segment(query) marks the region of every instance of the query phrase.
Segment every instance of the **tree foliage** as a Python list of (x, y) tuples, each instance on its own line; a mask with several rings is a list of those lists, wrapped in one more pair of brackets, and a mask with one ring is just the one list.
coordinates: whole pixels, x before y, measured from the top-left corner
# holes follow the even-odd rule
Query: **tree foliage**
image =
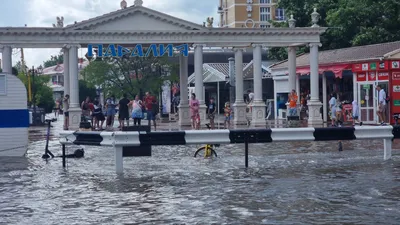
[(84, 80), (79, 80), (79, 102), (85, 101), (86, 97), (90, 97), (92, 100), (97, 95), (95, 86), (91, 84)]
[(43, 64), (44, 68), (45, 68), (57, 65), (58, 64), (62, 64), (63, 62), (63, 54), (60, 53), (59, 55), (51, 55), (50, 59), (43, 62)]
[[(400, 40), (400, 2), (397, 0), (382, 0), (378, 1), (366, 0), (279, 0), (279, 7), (285, 9), (287, 18), (292, 14), (296, 20), (296, 27), (311, 27), (311, 14), (316, 7), (320, 17), (318, 25), (330, 28), (321, 37), (321, 41), (322, 45), (321, 50), (335, 49), (348, 47), (381, 43)], [(270, 48), (270, 59), (284, 60), (287, 59), (287, 50), (284, 48)], [(298, 50), (298, 53), (309, 52), (308, 47), (303, 47)], [(273, 25), (278, 27), (287, 26), (287, 22), (281, 23), (273, 23)]]
[[(55, 104), (53, 97), (53, 92), (51, 88), (47, 85), (49, 81), (49, 76), (45, 75), (41, 75), (39, 76), (31, 77), (32, 91), (33, 96), (32, 97), (32, 101), (35, 100), (35, 105), (41, 108), (45, 108), (46, 113), (50, 113), (53, 109)], [(20, 73), (18, 75), (19, 78), (24, 84), (28, 91), (28, 78), (26, 74)]]
[(142, 96), (144, 91), (150, 91), (155, 94), (158, 94), (161, 86), (165, 80), (169, 80), (173, 82), (178, 80), (178, 69), (176, 65), (171, 63), (164, 57), (155, 57), (150, 55), (146, 57), (137, 57), (115, 58), (108, 57), (101, 60), (97, 59), (92, 60), (88, 66), (83, 70), (82, 74), (86, 81), (93, 85), (100, 87), (107, 96), (114, 95), (118, 97), (125, 93), (131, 98), (133, 98), (137, 95)]

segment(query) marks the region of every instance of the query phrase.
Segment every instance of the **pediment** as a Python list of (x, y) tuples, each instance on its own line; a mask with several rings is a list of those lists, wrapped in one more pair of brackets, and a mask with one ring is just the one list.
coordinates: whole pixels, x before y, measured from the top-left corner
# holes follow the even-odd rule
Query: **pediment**
[(188, 30), (201, 30), (206, 28), (200, 25), (171, 16), (142, 6), (132, 6), (125, 9), (118, 10), (110, 13), (74, 24), (66, 27), (67, 29), (78, 30), (86, 30), (109, 31), (136, 31), (141, 30), (145, 31), (152, 30), (173, 30), (177, 31)]

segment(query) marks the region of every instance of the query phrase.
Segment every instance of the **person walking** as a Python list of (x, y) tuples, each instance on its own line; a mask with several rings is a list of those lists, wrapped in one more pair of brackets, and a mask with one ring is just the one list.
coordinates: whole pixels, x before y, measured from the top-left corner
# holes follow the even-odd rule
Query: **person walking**
[(199, 102), (196, 98), (196, 97), (195, 93), (192, 93), (190, 103), (189, 101), (189, 105), (191, 112), (192, 128), (195, 129), (199, 129), (200, 127), (200, 123), (199, 106), (200, 106)]
[(129, 106), (128, 106), (130, 102), (131, 101), (127, 98), (127, 94), (123, 94), (123, 98), (120, 100), (118, 105), (119, 107), (119, 113), (118, 117), (120, 125), (120, 129), (122, 130), (122, 129), (125, 125), (125, 121), (127, 122), (127, 126), (129, 126)]
[(143, 117), (143, 105), (141, 100), (140, 100), (138, 95), (136, 95), (134, 100), (133, 100), (127, 105), (132, 106), (132, 116), (134, 123), (135, 126), (138, 125), (140, 126), (141, 125), (141, 121)]
[(383, 90), (381, 85), (377, 85), (376, 88), (376, 89), (378, 92), (378, 110), (377, 114), (379, 118), (381, 125), (386, 125), (386, 92)]

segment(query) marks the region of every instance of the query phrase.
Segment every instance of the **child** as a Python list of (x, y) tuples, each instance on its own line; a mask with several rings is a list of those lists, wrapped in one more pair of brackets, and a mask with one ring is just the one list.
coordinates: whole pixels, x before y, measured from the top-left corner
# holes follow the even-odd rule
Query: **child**
[(355, 99), (352, 103), (352, 110), (353, 122), (353, 126), (355, 126), (355, 122), (357, 121), (361, 127), (363, 123), (359, 120), (359, 110), (358, 103)]
[(230, 107), (230, 103), (228, 102), (226, 102), (225, 105), (224, 110), (224, 114), (225, 118), (224, 125), (225, 129), (228, 129), (230, 127), (231, 113), (232, 111)]
[(198, 112), (195, 117), (195, 129), (198, 130), (200, 129), (200, 115)]
[(156, 100), (154, 99), (153, 98), (152, 105), (152, 113), (153, 117), (152, 119), (153, 119), (154, 129), (156, 132), (156, 119), (155, 121), (156, 116), (159, 112), (159, 107)]

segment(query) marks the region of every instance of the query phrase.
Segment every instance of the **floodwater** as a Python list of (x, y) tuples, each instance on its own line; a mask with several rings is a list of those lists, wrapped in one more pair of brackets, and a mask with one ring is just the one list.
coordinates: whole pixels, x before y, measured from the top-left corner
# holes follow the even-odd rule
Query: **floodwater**
[[(360, 141), (344, 142), (344, 152), (337, 152), (337, 142), (317, 142), (256, 144), (250, 146), (249, 169), (244, 169), (244, 145), (225, 145), (217, 149), (218, 159), (192, 158), (195, 148), (167, 146), (153, 147), (153, 157), (125, 158), (124, 176), (115, 176), (113, 148), (85, 147), (85, 159), (68, 159), (68, 170), (63, 170), (60, 157), (47, 162), (41, 159), (44, 149), (45, 128), (36, 128), (31, 130), (31, 141), (26, 159), (0, 159), (0, 224), (69, 224), (252, 224), (400, 224), (400, 150), (393, 150), (393, 159), (383, 162), (382, 141)], [(55, 123), (54, 135), (50, 143), (50, 150), (57, 155), (62, 151), (56, 137), (61, 121)], [(67, 149), (71, 153), (80, 146), (74, 146)], [(400, 143), (396, 141), (393, 147), (400, 149)]]

